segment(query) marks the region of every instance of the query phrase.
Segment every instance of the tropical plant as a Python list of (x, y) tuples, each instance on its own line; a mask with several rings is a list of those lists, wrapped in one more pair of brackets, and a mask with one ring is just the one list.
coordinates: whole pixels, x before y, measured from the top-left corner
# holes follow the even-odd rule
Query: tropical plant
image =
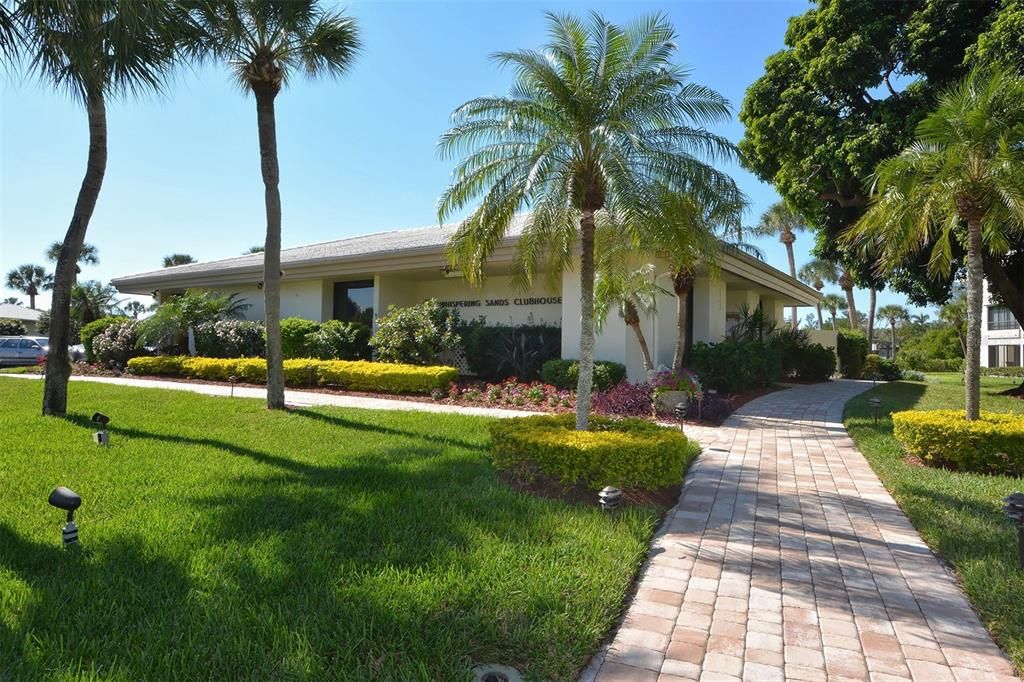
[(71, 340), (71, 314), (72, 292), (81, 251), (105, 175), (107, 156), (106, 104), (109, 98), (160, 90), (176, 58), (177, 26), (172, 3), (161, 0), (92, 0), (85, 2), (38, 0), (20, 0), (14, 14), (19, 35), (17, 48), (30, 72), (48, 85), (65, 92), (84, 107), (88, 120), (89, 146), (85, 172), (69, 226), (62, 241), (54, 276), (49, 335), (51, 352), (47, 358), (43, 398), (43, 414), (61, 415), (66, 412), (70, 364), (66, 350)]
[(843, 312), (847, 310), (847, 303), (844, 298), (836, 294), (827, 294), (821, 298), (821, 306), (830, 313), (832, 331), (836, 331), (836, 318), (838, 312)]
[(597, 331), (601, 331), (611, 308), (615, 307), (626, 325), (633, 331), (642, 352), (645, 372), (651, 372), (655, 367), (640, 322), (641, 313), (649, 317), (657, 313), (657, 299), (659, 295), (670, 295), (668, 291), (656, 284), (654, 280), (655, 266), (649, 263), (634, 269), (625, 269), (611, 264), (598, 271), (595, 286), (595, 322)]
[(250, 247), (241, 254), (244, 255), (248, 255), (262, 253), (264, 252), (265, 248), (263, 245), (255, 245)]
[(226, 61), (239, 87), (255, 97), (267, 225), (264, 255), (263, 289), (265, 304), (267, 346), (267, 404), (270, 409), (284, 409), (284, 376), (280, 329), (281, 231), (281, 205), (274, 102), (285, 84), (299, 71), (308, 77), (343, 75), (349, 70), (361, 47), (356, 21), (339, 11), (324, 9), (317, 0), (189, 0), (185, 6), (191, 29), (187, 48), (198, 61)]
[[(813, 259), (803, 265), (798, 272), (798, 277), (803, 281), (817, 290), (820, 294), (824, 287), (825, 282), (837, 279), (836, 267), (833, 263), (820, 259)], [(817, 317), (819, 329), (824, 329), (824, 324), (822, 314), (822, 304), (820, 299), (816, 304)]]
[(879, 307), (877, 314), (877, 319), (887, 321), (889, 325), (890, 329), (892, 349), (892, 357), (895, 358), (897, 347), (897, 327), (900, 323), (909, 321), (910, 317), (906, 308), (897, 304), (890, 304)]
[(71, 313), (81, 326), (104, 317), (120, 314), (118, 291), (111, 285), (105, 285), (98, 281), (91, 280), (75, 284), (72, 290), (71, 305)]
[(53, 275), (46, 272), (44, 266), (25, 264), (8, 271), (4, 285), (29, 296), (29, 307), (35, 310), (35, 298), (41, 291), (53, 289)]
[(180, 254), (177, 253), (166, 256), (164, 256), (162, 260), (162, 267), (166, 268), (195, 263), (197, 262), (195, 258), (187, 254)]
[(23, 305), (22, 301), (16, 297), (8, 297), (3, 299), (2, 303), (7, 304), (21, 306)]
[[(780, 201), (773, 204), (765, 211), (757, 225), (752, 228), (752, 233), (758, 237), (771, 237), (778, 236), (779, 240), (786, 248), (790, 275), (795, 279), (797, 275), (793, 246), (796, 239), (796, 233), (804, 231), (808, 229), (806, 222), (800, 215), (784, 202)], [(792, 306), (791, 311), (791, 326), (795, 330), (798, 326), (797, 311), (797, 306)]]
[(189, 327), (197, 327), (202, 323), (220, 320), (240, 319), (251, 305), (240, 301), (237, 294), (224, 295), (220, 293), (200, 290), (188, 290), (181, 294), (174, 296), (158, 305), (152, 316), (140, 322), (138, 329), (139, 344), (155, 346), (162, 350), (177, 353), (187, 352), (187, 335)]
[(989, 72), (975, 70), (960, 83), (944, 91), (935, 110), (916, 127), (916, 141), (900, 154), (882, 162), (876, 172), (871, 208), (846, 237), (847, 242), (869, 241), (877, 247), (883, 268), (892, 268), (919, 253), (924, 244), (932, 243), (928, 271), (938, 278), (950, 276), (954, 241), (962, 239), (960, 231), (964, 224), (967, 267), (967, 330), (965, 364), (966, 419), (977, 420), (980, 408), (980, 344), (982, 317), (983, 256), (1007, 252), (1012, 241), (1024, 237), (1024, 78), (1012, 71), (996, 70)]
[[(80, 265), (95, 265), (99, 264), (98, 249), (90, 243), (84, 242), (81, 247), (76, 265), (76, 274), (81, 272)], [(59, 241), (53, 241), (46, 250), (46, 259), (51, 262), (55, 263), (58, 261), (63, 244)]]
[(942, 321), (955, 329), (961, 348), (961, 354), (966, 356), (967, 345), (966, 341), (967, 319), (967, 311), (966, 292), (959, 289), (954, 292), (954, 297), (946, 304), (941, 307), (939, 311), (939, 317)]
[(607, 210), (615, 214), (638, 244), (642, 227), (662, 221), (661, 202), (651, 200), (666, 191), (692, 187), (718, 189), (732, 181), (704, 161), (734, 157), (734, 146), (726, 139), (707, 131), (706, 126), (729, 118), (729, 102), (709, 88), (686, 82), (686, 71), (671, 62), (676, 49), (674, 29), (664, 16), (657, 15), (620, 28), (593, 12), (587, 22), (572, 16), (548, 14), (549, 41), (542, 51), (528, 50), (496, 53), (494, 60), (516, 72), (510, 96), (473, 99), (454, 111), (452, 128), (443, 135), (438, 146), (443, 157), (464, 156), (454, 170), (454, 181), (440, 197), (437, 215), (442, 222), (482, 196), (482, 200), (461, 224), (449, 243), (449, 259), (474, 285), (482, 281), (484, 263), (504, 237), (517, 211), (530, 207), (519, 243), (518, 267), (528, 279), (543, 265), (552, 273), (563, 273), (580, 241), (581, 327), (576, 415), (577, 429), (587, 429), (594, 363), (594, 326), (595, 232), (598, 213)]
[(125, 313), (129, 315), (134, 319), (136, 319), (149, 308), (143, 303), (136, 300), (129, 300), (121, 306)]
[(777, 325), (761, 305), (752, 307), (745, 304), (738, 309), (738, 320), (726, 336), (730, 339), (736, 341), (753, 341), (762, 342), (776, 333)]

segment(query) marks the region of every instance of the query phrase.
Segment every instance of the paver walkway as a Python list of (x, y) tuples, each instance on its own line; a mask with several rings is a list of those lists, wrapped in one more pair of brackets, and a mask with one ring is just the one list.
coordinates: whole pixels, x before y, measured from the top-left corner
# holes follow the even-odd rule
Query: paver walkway
[(649, 562), (624, 621), (606, 653), (596, 659), (582, 677), (600, 682), (624, 681), (845, 680), (998, 681), (1014, 679), (1012, 666), (987, 633), (951, 575), (929, 550), (847, 435), (842, 423), (843, 404), (871, 384), (841, 381), (782, 390), (746, 404), (719, 429), (691, 429), (705, 450), (690, 471), (679, 502), (653, 546)]

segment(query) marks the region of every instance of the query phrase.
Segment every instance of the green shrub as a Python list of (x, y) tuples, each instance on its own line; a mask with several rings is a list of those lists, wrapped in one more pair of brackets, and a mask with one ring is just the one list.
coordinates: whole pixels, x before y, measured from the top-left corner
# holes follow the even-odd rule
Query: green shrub
[(775, 330), (768, 339), (767, 343), (779, 356), (782, 366), (783, 377), (796, 376), (798, 366), (802, 361), (802, 354), (809, 344), (809, 333), (803, 329), (795, 329), (787, 326)]
[(196, 351), (199, 356), (221, 358), (261, 357), (265, 355), (266, 345), (265, 329), (262, 322), (231, 319), (202, 322), (194, 327)]
[(877, 378), (883, 381), (895, 381), (902, 378), (902, 371), (896, 362), (890, 359), (882, 357), (876, 354), (870, 354), (866, 356), (861, 373), (861, 377), (866, 379)]
[(892, 415), (894, 436), (908, 452), (930, 465), (953, 467), (963, 471), (1018, 476), (1024, 473), (1024, 415), (1005, 413), (982, 412), (979, 420), (967, 421), (962, 410), (899, 411)]
[(527, 477), (538, 471), (567, 485), (581, 484), (597, 490), (607, 485), (627, 489), (653, 489), (680, 483), (687, 467), (699, 451), (699, 447), (677, 430), (664, 428), (643, 420), (630, 418), (618, 420), (591, 415), (589, 431), (576, 431), (574, 415), (540, 415), (530, 417), (498, 420), (490, 427), (493, 458), (496, 466)]
[(122, 369), (131, 358), (145, 353), (137, 346), (139, 321), (128, 319), (116, 321), (112, 324), (108, 325), (104, 330), (92, 337), (91, 342), (95, 361), (103, 366)]
[(981, 375), (988, 376), (1016, 378), (1024, 378), (1024, 367), (981, 367), (980, 370)]
[(514, 376), (523, 381), (530, 381), (539, 377), (543, 364), (549, 360), (559, 358), (561, 354), (561, 327), (546, 325), (488, 326), (481, 318), (460, 325), (458, 331), (469, 368), (474, 374), (483, 379), (498, 382)]
[(96, 362), (96, 356), (93, 347), (93, 339), (112, 325), (129, 320), (125, 317), (111, 316), (101, 318), (87, 324), (83, 325), (80, 331), (80, 339), (83, 346), (84, 346), (85, 358), (88, 362)]
[(918, 368), (910, 368), (928, 372), (963, 372), (964, 358), (957, 358), (955, 359), (927, 359), (923, 362), (923, 366)]
[[(318, 385), (332, 385), (350, 390), (389, 393), (418, 393), (427, 394), (436, 389), (444, 390), (459, 377), (456, 368), (441, 366), (419, 366), (360, 361), (322, 360), (305, 358), (284, 360), (285, 383), (295, 386)], [(262, 384), (266, 382), (266, 361), (261, 358), (238, 358), (232, 359), (177, 356), (134, 358), (127, 362), (128, 370), (135, 374), (174, 375), (212, 381), (227, 381), (233, 376), (244, 382)]]
[(318, 322), (296, 317), (291, 317), (281, 320), (281, 330), (282, 352), (285, 359), (306, 357), (310, 355), (307, 345), (307, 336), (319, 330), (320, 326)]
[(19, 320), (5, 319), (0, 319), (0, 336), (22, 336), (26, 334), (26, 327)]
[(868, 346), (866, 337), (858, 331), (840, 329), (838, 335), (837, 350), (840, 372), (844, 378), (858, 379), (862, 376), (863, 366), (868, 353)]
[(834, 351), (819, 344), (812, 344), (800, 350), (795, 359), (794, 371), (796, 378), (802, 381), (828, 381), (836, 371), (837, 359)]
[[(573, 390), (577, 387), (579, 375), (579, 360), (557, 358), (546, 361), (541, 368), (541, 377), (544, 382), (564, 390)], [(597, 360), (594, 365), (593, 386), (596, 391), (602, 391), (607, 390), (623, 381), (626, 375), (626, 369), (623, 364), (611, 361)]]
[(389, 306), (387, 313), (378, 319), (376, 332), (369, 343), (376, 349), (377, 358), (383, 362), (423, 365), (436, 365), (443, 351), (458, 348), (461, 342), (457, 330), (460, 320), (457, 310), (442, 307), (435, 298), (420, 304), (402, 308)]
[(705, 389), (712, 389), (727, 393), (734, 393), (771, 386), (784, 378), (782, 360), (780, 352), (770, 344), (757, 341), (746, 341), (726, 340), (716, 344), (696, 343), (691, 350), (688, 361), (689, 368), (697, 373)]
[(309, 356), (320, 359), (357, 360), (369, 360), (371, 356), (371, 349), (369, 343), (371, 331), (367, 325), (361, 323), (332, 320), (322, 323), (319, 329), (306, 336), (305, 343)]

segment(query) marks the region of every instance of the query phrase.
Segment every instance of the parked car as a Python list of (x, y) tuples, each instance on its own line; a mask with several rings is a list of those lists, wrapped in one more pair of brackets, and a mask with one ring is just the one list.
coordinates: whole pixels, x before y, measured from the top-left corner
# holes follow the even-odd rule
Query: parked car
[(44, 361), (49, 347), (49, 342), (46, 337), (30, 336), (22, 336), (20, 337), (0, 337), (0, 366), (34, 365)]

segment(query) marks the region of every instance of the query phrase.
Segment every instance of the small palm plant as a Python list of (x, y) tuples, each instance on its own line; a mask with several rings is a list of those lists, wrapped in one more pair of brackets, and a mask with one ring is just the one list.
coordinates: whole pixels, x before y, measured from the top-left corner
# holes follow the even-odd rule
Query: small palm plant
[(167, 268), (196, 263), (196, 259), (190, 255), (186, 254), (179, 254), (177, 253), (162, 257), (162, 267)]
[(47, 272), (43, 266), (28, 264), (24, 264), (13, 269), (7, 273), (5, 284), (8, 288), (16, 290), (29, 297), (29, 307), (35, 310), (35, 298), (41, 291), (53, 289), (53, 275)]
[(655, 265), (648, 263), (634, 269), (609, 267), (598, 270), (595, 288), (595, 322), (598, 332), (602, 329), (611, 308), (616, 307), (620, 316), (628, 327), (633, 331), (642, 352), (645, 371), (649, 373), (655, 368), (646, 339), (641, 326), (641, 314), (649, 317), (657, 313), (657, 299), (659, 295), (671, 295), (669, 292), (655, 283)]
[[(817, 290), (820, 294), (824, 287), (826, 282), (834, 281), (838, 278), (836, 266), (831, 262), (820, 259), (813, 259), (802, 266), (798, 272), (798, 277), (803, 281)], [(816, 309), (819, 327), (819, 329), (824, 329), (824, 324), (822, 314), (822, 304), (820, 300), (816, 303)]]
[[(759, 223), (751, 231), (756, 236), (778, 236), (779, 240), (786, 248), (790, 275), (795, 279), (798, 275), (796, 267), (793, 245), (796, 240), (796, 233), (808, 230), (805, 220), (784, 202), (777, 202), (769, 207), (762, 216)], [(795, 330), (798, 326), (797, 311), (797, 306), (792, 306), (791, 311), (791, 326)]]
[(449, 243), (449, 259), (474, 285), (482, 281), (484, 263), (504, 238), (517, 212), (528, 209), (518, 262), (529, 278), (542, 265), (562, 273), (574, 251), (563, 246), (580, 242), (580, 289), (581, 323), (576, 428), (587, 429), (591, 396), (594, 350), (595, 225), (599, 212), (610, 211), (631, 231), (630, 238), (639, 245), (645, 227), (661, 221), (660, 204), (652, 199), (665, 190), (689, 186), (716, 189), (732, 181), (708, 162), (735, 157), (735, 148), (727, 139), (709, 132), (705, 126), (728, 119), (729, 103), (716, 92), (687, 81), (687, 72), (672, 62), (676, 49), (674, 28), (659, 14), (620, 28), (593, 12), (587, 22), (572, 16), (547, 15), (549, 40), (542, 51), (530, 50), (497, 53), (496, 62), (514, 69), (515, 79), (508, 97), (486, 96), (469, 101), (454, 111), (452, 128), (441, 137), (438, 148), (443, 157), (463, 157), (454, 170), (454, 180), (439, 199), (438, 214), (442, 223), (481, 198)]
[(1024, 234), (1024, 78), (1014, 72), (999, 70), (985, 72), (976, 70), (941, 95), (936, 110), (923, 119), (916, 129), (916, 140), (900, 154), (880, 163), (876, 171), (870, 208), (845, 238), (851, 244), (869, 243), (876, 249), (883, 269), (895, 269), (930, 243), (929, 272), (938, 277), (949, 277), (953, 258), (953, 241), (959, 238), (961, 228), (966, 225), (967, 329), (965, 368), (965, 413), (968, 421), (980, 418), (980, 352), (984, 253), (1003, 254)]
[(324, 9), (317, 0), (188, 0), (183, 3), (190, 29), (186, 48), (198, 61), (219, 60), (227, 62), (239, 87), (255, 97), (267, 225), (264, 249), (263, 291), (265, 302), (267, 348), (267, 400), (269, 409), (283, 409), (285, 405), (282, 343), (280, 327), (280, 301), (282, 220), (276, 130), (275, 100), (288, 81), (298, 73), (310, 77), (343, 75), (350, 69), (361, 48), (358, 28), (354, 19), (338, 11)]
[(831, 319), (831, 327), (834, 332), (836, 329), (836, 320), (838, 312), (843, 312), (847, 310), (847, 302), (843, 297), (836, 294), (827, 294), (821, 298), (821, 305), (825, 310), (829, 312)]
[(888, 304), (880, 307), (877, 312), (877, 319), (887, 321), (890, 327), (892, 356), (894, 359), (897, 347), (897, 326), (902, 322), (909, 321), (910, 316), (906, 308), (897, 304)]

